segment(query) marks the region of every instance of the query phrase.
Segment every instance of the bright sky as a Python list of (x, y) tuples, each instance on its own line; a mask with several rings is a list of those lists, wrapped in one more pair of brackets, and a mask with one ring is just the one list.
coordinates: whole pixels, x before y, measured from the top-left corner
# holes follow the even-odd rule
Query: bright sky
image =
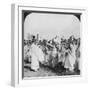
[(40, 13), (32, 13), (28, 15), (25, 20), (24, 25), (24, 38), (26, 39), (28, 35), (28, 33), (30, 34), (34, 34), (36, 35), (37, 33), (44, 38), (46, 38), (50, 39), (56, 36), (57, 35), (61, 37), (64, 36), (66, 38), (70, 37), (68, 36), (74, 35), (76, 37), (80, 37), (80, 22), (76, 16), (68, 14), (56, 14)]

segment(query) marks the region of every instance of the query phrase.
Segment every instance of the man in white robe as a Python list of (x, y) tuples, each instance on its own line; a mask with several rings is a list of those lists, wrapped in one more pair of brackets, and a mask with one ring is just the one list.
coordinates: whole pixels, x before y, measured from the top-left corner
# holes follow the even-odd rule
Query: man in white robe
[(39, 62), (43, 63), (44, 61), (44, 56), (43, 51), (38, 47), (40, 46), (37, 46), (34, 42), (31, 46), (31, 69), (34, 69), (32, 70), (37, 71), (38, 70), (40, 66), (39, 67)]

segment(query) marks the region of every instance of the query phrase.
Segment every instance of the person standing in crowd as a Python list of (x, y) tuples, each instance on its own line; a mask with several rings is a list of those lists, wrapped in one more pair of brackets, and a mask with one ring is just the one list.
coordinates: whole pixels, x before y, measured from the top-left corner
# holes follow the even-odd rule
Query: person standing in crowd
[(24, 46), (24, 61), (29, 62), (30, 62), (30, 43), (28, 41)]
[(65, 58), (64, 63), (64, 67), (66, 70), (66, 71), (70, 70), (71, 66), (70, 58), (71, 60), (70, 56), (71, 52), (70, 49), (66, 49), (68, 50), (65, 50), (65, 55), (64, 56)]
[(40, 67), (39, 62), (43, 63), (44, 61), (44, 55), (42, 49), (41, 51), (41, 47), (40, 49), (39, 47), (35, 41), (33, 41), (31, 47), (31, 69), (35, 71), (37, 71)]
[(68, 69), (73, 72), (75, 67), (76, 57), (76, 48), (78, 47), (74, 44), (70, 44), (71, 49), (71, 53), (69, 55), (69, 60), (71, 65), (72, 66)]
[(57, 50), (55, 46), (53, 46), (52, 55), (52, 67), (55, 67), (56, 63), (57, 65), (58, 59), (57, 54), (58, 56)]
[[(70, 39), (68, 40), (68, 43), (66, 43), (66, 49), (65, 49), (65, 62), (64, 63), (65, 63), (64, 66), (66, 69), (69, 69), (69, 71), (72, 71), (73, 73), (74, 69), (75, 69), (75, 64), (76, 64), (76, 49), (77, 49), (76, 40), (75, 39), (74, 36), (71, 36)], [(69, 44), (68, 44), (69, 43)]]

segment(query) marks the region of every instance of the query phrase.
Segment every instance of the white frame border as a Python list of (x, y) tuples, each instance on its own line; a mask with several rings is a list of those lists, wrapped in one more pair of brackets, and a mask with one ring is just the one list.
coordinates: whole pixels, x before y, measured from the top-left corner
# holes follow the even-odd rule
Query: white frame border
[[(59, 84), (64, 83), (68, 83), (77, 82), (75, 83), (82, 82), (86, 82), (87, 80), (87, 62), (84, 60), (83, 59), (84, 59), (83, 54), (84, 56), (83, 49), (83, 42), (84, 44), (83, 39), (85, 30), (87, 30), (87, 20), (86, 22), (87, 18), (86, 20), (87, 14), (87, 10), (84, 8), (66, 8), (68, 7), (62, 8), (58, 8), (42, 7), (38, 7), (32, 6), (21, 4), (12, 4), (11, 11), (11, 15), (12, 13), (11, 17), (12, 21), (11, 22), (11, 27), (12, 31), (11, 36), (12, 40), (11, 41), (12, 46), (11, 55), (11, 85), (14, 86), (25, 86), (40, 85), (48, 85), (50, 83), (54, 84), (59, 83), (57, 84), (61, 83)], [(82, 33), (81, 31), (82, 43), (82, 47), (81, 45), (82, 51), (82, 60), (83, 60), (82, 65), (82, 75), (78, 77), (77, 76), (73, 76), (71, 79), (71, 76), (65, 76), (53, 77), (55, 78), (51, 77), (53, 79), (47, 78), (47, 80), (43, 78), (42, 79), (40, 78), (30, 78), (33, 80), (28, 79), (27, 81), (27, 78), (22, 80), (22, 20), (21, 15), (22, 15), (21, 11), (23, 10), (36, 10), (47, 11), (66, 12), (79, 13), (83, 14), (81, 16), (81, 25)], [(41, 79), (41, 82), (38, 83), (39, 80), (37, 79)], [(84, 69), (83, 67), (84, 65)]]

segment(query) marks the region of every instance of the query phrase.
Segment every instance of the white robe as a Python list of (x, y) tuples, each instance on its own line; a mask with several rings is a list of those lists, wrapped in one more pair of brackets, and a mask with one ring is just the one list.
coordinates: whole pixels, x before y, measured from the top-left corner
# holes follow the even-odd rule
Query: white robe
[(68, 54), (69, 55), (65, 56), (64, 60), (65, 59), (64, 63), (64, 67), (67, 69), (69, 69), (71, 66), (71, 61), (70, 63), (71, 57), (71, 56), (69, 52), (67, 52)]
[(65, 63), (64, 67), (70, 69), (68, 70), (72, 71), (74, 70), (74, 66), (76, 61), (76, 46), (75, 45), (71, 45), (72, 52), (68, 53), (68, 55), (69, 56), (65, 57)]
[(71, 53), (70, 55), (69, 53), (69, 59), (71, 66), (69, 69), (71, 71), (75, 70), (74, 69), (74, 67), (76, 60), (76, 45), (71, 45), (72, 52)]
[(35, 70), (36, 72), (39, 68), (39, 62), (37, 57), (33, 52), (32, 54), (31, 58), (32, 56), (31, 63), (31, 69)]
[(39, 62), (43, 63), (44, 61), (44, 56), (43, 52), (37, 45), (33, 44), (31, 46), (31, 69), (35, 70), (36, 72), (39, 68)]

